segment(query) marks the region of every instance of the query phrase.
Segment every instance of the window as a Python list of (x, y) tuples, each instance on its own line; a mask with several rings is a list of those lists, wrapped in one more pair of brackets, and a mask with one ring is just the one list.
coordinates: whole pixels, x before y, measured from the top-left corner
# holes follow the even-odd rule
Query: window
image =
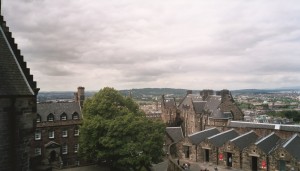
[(36, 156), (41, 155), (41, 148), (35, 148), (35, 154)]
[(62, 115), (61, 113), (60, 119), (63, 120), (67, 120), (67, 115), (68, 114), (64, 113)]
[(68, 132), (67, 129), (64, 129), (62, 132), (62, 137), (67, 137), (68, 136)]
[(54, 121), (54, 116), (51, 112), (47, 117), (47, 121)]
[(64, 144), (62, 147), (62, 154), (67, 154), (68, 152), (68, 148), (67, 144)]
[(77, 153), (78, 151), (79, 144), (75, 144), (74, 148), (74, 152)]
[(50, 130), (48, 133), (49, 137), (50, 138), (54, 138), (54, 130)]
[(79, 136), (79, 128), (75, 128), (74, 132), (74, 136)]
[(37, 123), (41, 122), (41, 117), (38, 113), (37, 115), (36, 121)]
[(73, 121), (74, 120), (78, 120), (79, 118), (79, 117), (78, 113), (75, 112), (72, 116)]
[(41, 131), (40, 130), (36, 130), (35, 133), (35, 140), (41, 140)]

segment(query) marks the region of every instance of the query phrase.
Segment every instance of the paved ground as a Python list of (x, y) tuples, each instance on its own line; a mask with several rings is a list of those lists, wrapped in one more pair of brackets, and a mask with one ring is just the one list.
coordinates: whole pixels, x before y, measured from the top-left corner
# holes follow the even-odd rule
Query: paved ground
[[(77, 167), (66, 169), (56, 170), (58, 169), (53, 169), (53, 171), (109, 171), (109, 169), (97, 166), (98, 165), (90, 165), (92, 166)], [(190, 164), (190, 169), (186, 171), (200, 171), (200, 169), (204, 170), (205, 168), (209, 171), (215, 171), (215, 166), (207, 163), (199, 163), (189, 162)], [(153, 171), (167, 171), (168, 163), (168, 161), (164, 161), (164, 162), (157, 164), (153, 165)], [(222, 167), (218, 166), (218, 170), (216, 171), (243, 171), (241, 170), (240, 170), (229, 168)], [(180, 160), (180, 165), (183, 165), (183, 163), (187, 163), (189, 161)], [(177, 163), (177, 159), (174, 159), (174, 162)]]

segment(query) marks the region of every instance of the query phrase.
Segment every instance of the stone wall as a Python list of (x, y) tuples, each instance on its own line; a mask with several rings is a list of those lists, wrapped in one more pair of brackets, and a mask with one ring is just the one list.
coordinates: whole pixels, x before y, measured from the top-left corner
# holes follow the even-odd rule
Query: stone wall
[(30, 136), (33, 130), (34, 125), (33, 122), (33, 118), (35, 117), (36, 107), (36, 102), (34, 97), (7, 97), (5, 98), (0, 98), (0, 160), (0, 170), (29, 170), (29, 154)]

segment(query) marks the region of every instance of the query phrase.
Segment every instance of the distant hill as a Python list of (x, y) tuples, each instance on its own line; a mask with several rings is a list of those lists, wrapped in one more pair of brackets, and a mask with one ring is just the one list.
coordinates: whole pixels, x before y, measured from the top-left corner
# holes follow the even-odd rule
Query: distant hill
[[(129, 96), (130, 92), (132, 97), (137, 100), (147, 100), (160, 99), (162, 95), (166, 95), (164, 96), (169, 97), (181, 98), (185, 96), (188, 89), (163, 88), (141, 88), (141, 89), (119, 90), (121, 94), (125, 96)], [(238, 95), (244, 95), (263, 94), (267, 94), (289, 92), (300, 92), (300, 89), (294, 89), (282, 88), (280, 89), (247, 89), (235, 90), (231, 90), (233, 96)], [(74, 99), (74, 92), (72, 91), (53, 91), (51, 92), (39, 92), (38, 95), (38, 101), (41, 102), (49, 101), (53, 100), (57, 100)], [(86, 97), (90, 97), (97, 92), (95, 91), (86, 91), (85, 93)], [(192, 90), (194, 94), (199, 94), (200, 90)]]

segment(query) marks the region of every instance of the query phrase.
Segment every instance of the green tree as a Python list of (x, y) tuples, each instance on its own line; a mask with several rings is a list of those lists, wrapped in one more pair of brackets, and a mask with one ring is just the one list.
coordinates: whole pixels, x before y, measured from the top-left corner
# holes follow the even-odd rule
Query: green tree
[(125, 98), (117, 91), (115, 89), (106, 87), (101, 90), (91, 98), (85, 101), (83, 109), (83, 124), (80, 129), (80, 153), (84, 158), (104, 163), (112, 167), (112, 170), (130, 170), (137, 171), (145, 168), (149, 170), (152, 163), (156, 163), (161, 160), (163, 152), (164, 124), (160, 122), (153, 121), (146, 118), (144, 114), (139, 109), (138, 105), (130, 98)]

